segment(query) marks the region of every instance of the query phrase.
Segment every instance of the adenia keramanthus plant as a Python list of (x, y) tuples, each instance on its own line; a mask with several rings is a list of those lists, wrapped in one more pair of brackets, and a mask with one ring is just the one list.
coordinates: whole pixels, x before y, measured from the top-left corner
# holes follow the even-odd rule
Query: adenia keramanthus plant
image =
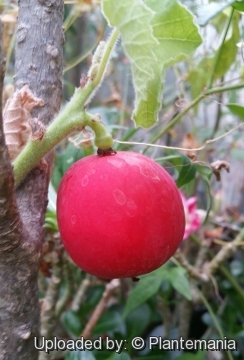
[[(94, 144), (98, 148), (97, 155), (88, 157), (74, 164), (65, 175), (58, 190), (57, 216), (62, 240), (66, 249), (76, 263), (84, 270), (105, 279), (128, 277), (134, 278), (154, 270), (166, 262), (178, 248), (184, 235), (185, 219), (182, 203), (176, 184), (166, 171), (152, 160), (143, 155), (130, 152), (117, 152), (113, 150), (113, 139), (106, 129), (100, 117), (89, 113), (89, 105), (97, 89), (102, 83), (114, 48), (119, 37), (131, 65), (135, 95), (135, 104), (132, 118), (137, 126), (148, 128), (157, 122), (162, 100), (164, 74), (167, 67), (189, 55), (200, 45), (201, 39), (192, 14), (177, 1), (123, 1), (102, 0), (102, 12), (110, 25), (114, 27), (107, 41), (101, 41), (94, 54), (88, 74), (81, 74), (80, 87), (76, 89), (72, 98), (45, 130), (37, 120), (30, 117), (30, 110), (35, 106), (42, 106), (42, 100), (35, 97), (27, 87), (21, 90), (8, 102), (8, 108), (18, 100), (20, 108), (25, 108), (24, 137), (19, 139), (13, 138), (8, 144), (11, 153), (14, 148), (13, 162), (16, 186), (21, 182), (30, 169), (71, 132), (82, 130), (86, 127), (91, 127), (95, 134)], [(199, 102), (204, 96), (228, 89), (223, 87), (215, 90), (210, 87), (194, 103)], [(187, 110), (185, 110), (166, 126), (161, 135), (174, 125)], [(5, 128), (9, 125), (8, 110), (5, 114)], [(179, 25), (172, 28), (169, 19), (176, 21)], [(29, 102), (22, 102), (25, 92), (29, 97)], [(132, 14), (138, 14), (135, 19)]]

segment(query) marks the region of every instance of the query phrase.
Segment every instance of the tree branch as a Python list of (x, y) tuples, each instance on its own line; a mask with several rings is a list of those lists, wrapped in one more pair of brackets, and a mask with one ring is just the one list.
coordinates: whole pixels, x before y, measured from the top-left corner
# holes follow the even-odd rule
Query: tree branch
[[(44, 230), (43, 224), (47, 202), (47, 194), (50, 175), (51, 156), (47, 158), (48, 165), (45, 167), (40, 164), (30, 172), (15, 194), (13, 189), (14, 185), (12, 171), (4, 141), (1, 120), (0, 135), (0, 281), (1, 285), (0, 328), (0, 359), (9, 360), (38, 359), (38, 352), (34, 346), (34, 337), (39, 335), (40, 314), (37, 283), (40, 255), (41, 255)], [(34, 94), (45, 101), (45, 106), (32, 110), (32, 116), (38, 118), (43, 124), (48, 124), (58, 111), (61, 103), (62, 89), (62, 59), (63, 31), (62, 27), (63, 13), (63, 1), (25, 0), (19, 0), (19, 10), (16, 37), (15, 62), (15, 83), (17, 90), (27, 84)], [(0, 64), (4, 63), (0, 54)], [(3, 69), (0, 75), (2, 80)], [(3, 222), (2, 218), (8, 220)], [(16, 195), (17, 208), (15, 203)]]

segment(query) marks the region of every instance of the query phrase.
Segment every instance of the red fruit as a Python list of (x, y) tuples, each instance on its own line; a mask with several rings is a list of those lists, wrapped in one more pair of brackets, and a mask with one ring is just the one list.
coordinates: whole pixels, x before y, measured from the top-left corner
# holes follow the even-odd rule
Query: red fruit
[(167, 172), (157, 163), (143, 155), (131, 152), (119, 152), (115, 155), (100, 157), (96, 155), (89, 156), (82, 159), (69, 168), (62, 180), (58, 191), (57, 206), (57, 216), (61, 237), (65, 248), (75, 263), (85, 271), (104, 279), (135, 277), (155, 270), (167, 261), (174, 253), (180, 244), (183, 237), (185, 225), (184, 211), (181, 198), (173, 180)]

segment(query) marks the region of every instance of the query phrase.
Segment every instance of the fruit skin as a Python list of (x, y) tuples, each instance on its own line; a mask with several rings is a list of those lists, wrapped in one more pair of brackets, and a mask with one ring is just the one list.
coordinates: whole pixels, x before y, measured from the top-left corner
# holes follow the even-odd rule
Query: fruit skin
[(65, 174), (58, 189), (57, 206), (57, 217), (62, 241), (66, 250), (75, 263), (85, 271), (104, 279), (135, 277), (148, 273), (156, 269), (166, 262), (174, 253), (180, 245), (184, 234), (185, 222), (184, 210), (179, 192), (171, 176), (158, 164), (144, 155), (131, 152), (119, 152), (115, 155), (101, 157), (94, 155), (83, 158), (71, 166)]

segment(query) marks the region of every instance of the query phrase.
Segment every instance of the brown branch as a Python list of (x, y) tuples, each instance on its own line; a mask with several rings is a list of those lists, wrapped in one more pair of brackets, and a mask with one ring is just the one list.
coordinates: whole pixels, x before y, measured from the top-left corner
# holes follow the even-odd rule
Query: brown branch
[(52, 276), (49, 280), (48, 287), (45, 296), (45, 298), (41, 300), (41, 335), (48, 339), (53, 336), (53, 331), (56, 325), (56, 319), (55, 308), (59, 297), (59, 293), (61, 284), (61, 262), (57, 262), (56, 264), (53, 264), (52, 272)]
[(196, 268), (190, 264), (189, 264), (187, 260), (179, 248), (174, 255), (174, 257), (187, 271), (190, 277), (202, 282), (208, 282), (209, 280), (209, 278), (205, 273), (201, 272)]
[(111, 297), (114, 293), (116, 289), (120, 286), (120, 280), (116, 279), (113, 279), (113, 280), (106, 284), (105, 290), (100, 301), (94, 310), (86, 326), (81, 335), (82, 336), (86, 339), (89, 339), (95, 326), (103, 313)]
[(81, 283), (76, 293), (72, 303), (71, 306), (71, 310), (76, 311), (78, 311), (83, 301), (84, 301), (87, 289), (91, 286), (91, 281), (87, 276)]
[[(17, 360), (28, 359), (37, 360), (39, 351), (34, 347), (34, 336), (39, 337), (40, 313), (37, 282), (44, 230), (43, 226), (45, 213), (50, 172), (51, 156), (47, 158), (49, 166), (45, 167), (40, 164), (29, 174), (14, 195), (13, 186), (13, 176), (3, 136), (2, 118), (1, 117), (0, 134), (0, 272), (1, 294), (0, 321), (0, 359), (13, 359)], [(15, 87), (20, 90), (24, 85), (28, 85), (34, 95), (44, 100), (45, 106), (32, 110), (31, 115), (46, 124), (51, 120), (58, 111), (61, 103), (62, 91), (62, 58), (63, 32), (62, 28), (63, 20), (63, 1), (19, 0), (19, 9), (16, 36), (15, 61)], [(2, 65), (0, 66), (0, 83), (3, 75)], [(3, 65), (3, 55), (0, 51), (0, 64)]]
[(193, 307), (193, 303), (182, 296), (181, 295), (181, 300), (178, 306), (179, 308), (179, 337), (182, 337), (183, 339), (187, 339), (188, 337), (191, 316)]
[[(0, 102), (0, 259), (1, 257), (5, 258), (9, 251), (19, 245), (18, 236), (20, 232), (20, 219), (17, 208), (16, 203), (14, 192), (14, 180), (12, 168), (9, 158), (9, 156), (5, 141), (5, 138), (3, 130), (2, 103), (1, 99)], [(5, 69), (5, 57), (3, 52), (2, 37), (2, 24), (0, 21), (0, 100), (2, 97), (3, 85)]]
[(233, 255), (236, 251), (239, 244), (243, 241), (244, 237), (244, 229), (241, 230), (241, 231), (236, 237), (233, 241), (223, 246), (221, 249), (211, 261), (207, 264), (205, 266), (204, 271), (205, 269), (206, 274), (213, 274), (221, 267), (223, 263)]

